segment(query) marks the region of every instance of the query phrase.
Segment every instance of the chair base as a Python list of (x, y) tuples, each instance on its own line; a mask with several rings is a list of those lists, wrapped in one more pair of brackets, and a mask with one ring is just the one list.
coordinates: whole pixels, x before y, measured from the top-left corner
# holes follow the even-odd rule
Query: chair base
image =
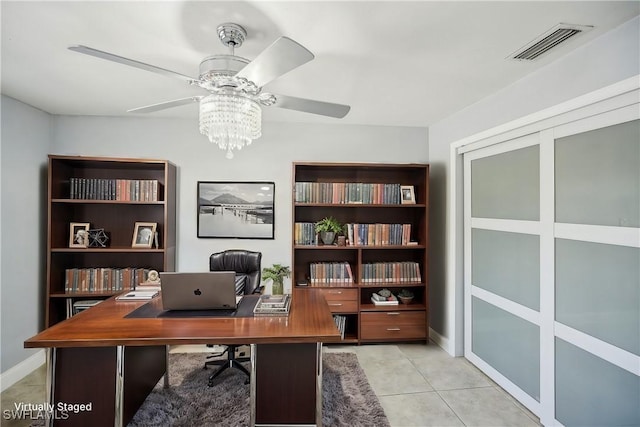
[[(219, 360), (213, 361), (209, 361), (205, 362), (204, 369), (207, 369), (207, 366), (212, 365), (222, 365), (209, 377), (208, 386), (213, 387), (215, 378), (219, 376), (222, 372), (229, 368), (235, 368), (239, 370), (244, 373), (247, 377), (244, 384), (248, 384), (250, 379), (250, 372), (240, 363), (242, 362), (251, 360), (248, 358), (236, 358), (235, 354), (236, 346), (228, 346), (225, 351), (228, 355), (227, 360), (222, 363), (224, 361)], [(225, 353), (223, 352), (221, 355)]]

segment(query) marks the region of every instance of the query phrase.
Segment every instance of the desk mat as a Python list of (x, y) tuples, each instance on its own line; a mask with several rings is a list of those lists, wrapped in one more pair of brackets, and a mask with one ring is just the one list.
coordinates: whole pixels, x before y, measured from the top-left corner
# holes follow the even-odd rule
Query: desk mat
[(205, 317), (253, 317), (253, 310), (259, 299), (259, 295), (245, 295), (240, 302), (236, 310), (230, 310), (226, 309), (218, 310), (165, 310), (151, 302), (147, 303), (128, 314), (124, 318), (182, 318)]

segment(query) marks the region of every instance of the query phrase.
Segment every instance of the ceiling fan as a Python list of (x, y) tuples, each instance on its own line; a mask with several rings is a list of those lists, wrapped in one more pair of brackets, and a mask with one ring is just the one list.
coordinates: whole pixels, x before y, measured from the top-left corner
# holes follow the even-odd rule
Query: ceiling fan
[(131, 109), (127, 112), (147, 113), (197, 102), (200, 104), (200, 131), (227, 151), (227, 158), (233, 157), (231, 150), (235, 148), (239, 149), (261, 136), (261, 106), (272, 106), (342, 119), (350, 110), (350, 106), (265, 92), (262, 87), (286, 73), (312, 60), (315, 56), (302, 45), (287, 37), (281, 37), (265, 49), (252, 61), (235, 55), (235, 48), (240, 47), (246, 38), (246, 30), (236, 23), (225, 23), (218, 26), (217, 30), (220, 41), (229, 48), (229, 54), (210, 55), (200, 62), (198, 78), (190, 77), (170, 70), (81, 45), (69, 46), (70, 50), (182, 80), (190, 85), (197, 86), (208, 91), (210, 95), (192, 96)]

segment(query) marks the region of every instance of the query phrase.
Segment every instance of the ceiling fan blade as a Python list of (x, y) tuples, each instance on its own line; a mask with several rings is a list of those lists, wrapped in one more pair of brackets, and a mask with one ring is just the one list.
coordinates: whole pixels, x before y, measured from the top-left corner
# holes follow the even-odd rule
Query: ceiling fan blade
[(238, 72), (236, 76), (245, 78), (260, 87), (290, 71), (312, 60), (314, 56), (310, 51), (298, 43), (287, 37), (281, 37), (260, 53), (257, 57)]
[(350, 110), (350, 106), (346, 105), (313, 100), (282, 95), (274, 95), (276, 100), (273, 106), (288, 109), (301, 111), (321, 115), (337, 118), (343, 118)]
[(169, 101), (159, 103), (127, 110), (127, 112), (132, 113), (148, 113), (162, 110), (179, 106), (188, 104), (194, 102), (198, 102), (203, 96), (193, 96), (185, 98)]
[(178, 78), (190, 84), (198, 81), (198, 80), (188, 76), (169, 70), (120, 56), (81, 45), (76, 45), (68, 47), (70, 50), (100, 58), (130, 66), (159, 74), (170, 77)]

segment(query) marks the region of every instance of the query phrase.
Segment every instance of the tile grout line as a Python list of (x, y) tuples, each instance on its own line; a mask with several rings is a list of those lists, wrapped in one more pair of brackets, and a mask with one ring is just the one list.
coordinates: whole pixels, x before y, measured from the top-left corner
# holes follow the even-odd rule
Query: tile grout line
[(447, 401), (443, 398), (439, 392), (428, 380), (424, 374), (424, 373), (419, 370), (418, 366), (416, 366), (412, 359), (408, 358), (411, 363), (416, 369), (424, 379), (432, 388), (433, 390), (436, 394), (446, 406), (447, 406), (460, 422), (463, 426), (467, 426), (456, 411), (451, 407)]

